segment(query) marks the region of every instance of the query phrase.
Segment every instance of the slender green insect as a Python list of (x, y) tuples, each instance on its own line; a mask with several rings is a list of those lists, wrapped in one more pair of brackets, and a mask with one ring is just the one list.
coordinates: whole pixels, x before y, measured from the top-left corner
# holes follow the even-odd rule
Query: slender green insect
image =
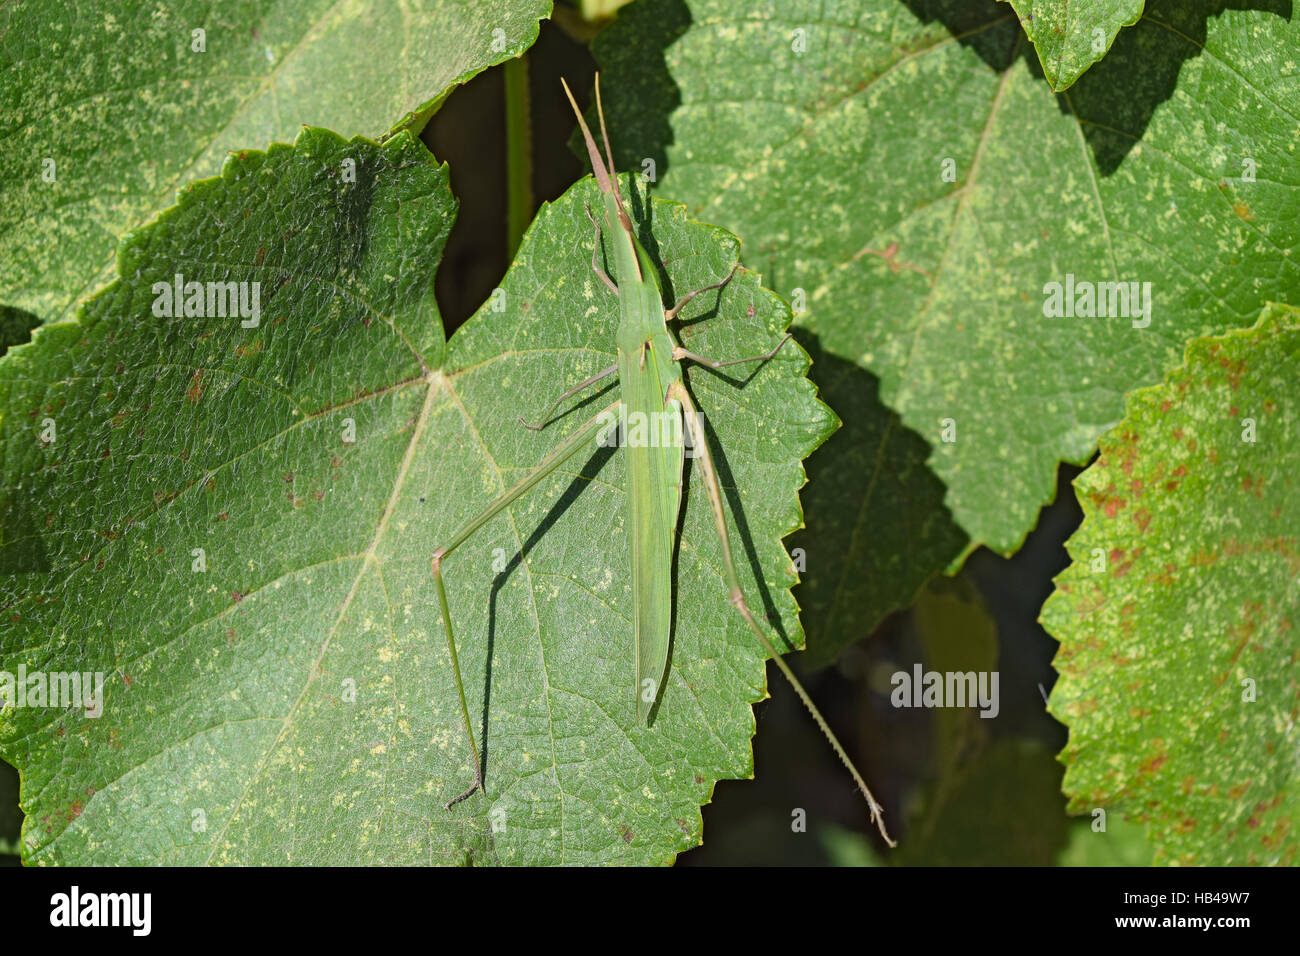
[(620, 195), (596, 80), (596, 103), (608, 164), (603, 159), (566, 82), (563, 86), (580, 124), (604, 205), (603, 228), (610, 237), (614, 280), (598, 267), (602, 223), (592, 217), (596, 238), (591, 267), (619, 302), (620, 320), (616, 334), (617, 363), (561, 393), (538, 425), (520, 424), (538, 431), (565, 399), (615, 373), (623, 395), (560, 443), (537, 467), (433, 552), (432, 568), (474, 770), (474, 784), (447, 804), (448, 809), (483, 788), (483, 771), (465, 697), (441, 567), (443, 560), (492, 518), (609, 429), (611, 421), (661, 422), (668, 416), (675, 426), (676, 442), (625, 442), (629, 541), (631, 561), (638, 720), (645, 722), (662, 686), (669, 650), (673, 583), (671, 570), (684, 467), (683, 424), (692, 444), (719, 537), (731, 601), (802, 700), (858, 786), (883, 837), (892, 846), (880, 808), (857, 769), (797, 678), (759, 627), (744, 598), (732, 556), (719, 483), (700, 418), (682, 379), (681, 361), (690, 360), (712, 368), (771, 359), (791, 336), (787, 335), (770, 353), (726, 361), (709, 360), (683, 349), (668, 325), (697, 294), (726, 286), (736, 270), (720, 281), (687, 294), (665, 311), (655, 265), (638, 240)]

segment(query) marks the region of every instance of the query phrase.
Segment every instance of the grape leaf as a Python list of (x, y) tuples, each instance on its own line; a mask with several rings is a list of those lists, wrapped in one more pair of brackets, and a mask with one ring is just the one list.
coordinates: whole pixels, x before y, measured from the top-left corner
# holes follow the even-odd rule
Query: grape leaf
[(816, 836), (832, 866), (841, 867), (878, 867), (884, 865), (883, 861), (868, 838), (859, 832), (846, 829), (834, 823), (829, 823), (818, 829)]
[(926, 798), (936, 801), (923, 819), (911, 828), (891, 862), (901, 866), (974, 866), (993, 865), (1050, 866), (1067, 842), (1067, 818), (1060, 812), (1060, 768), (1041, 744), (1033, 740), (994, 739)]
[[(926, 671), (942, 673), (990, 673), (998, 670), (999, 638), (996, 625), (978, 592), (966, 578), (959, 577), (932, 582), (921, 594), (913, 606), (912, 619)], [(950, 779), (958, 776), (964, 761), (984, 747), (992, 721), (983, 717), (972, 707), (940, 707), (929, 715), (933, 731), (931, 743), (937, 791), (941, 794), (950, 789)], [(899, 669), (910, 670), (910, 661), (902, 661)]]
[(112, 279), (115, 237), (170, 205), (180, 184), (218, 172), (227, 152), (244, 144), (291, 139), (303, 124), (377, 136), (409, 112), (408, 122), (418, 130), (452, 88), (488, 66), (522, 53), (538, 36), (538, 19), (549, 14), (550, 0), (416, 0), (401, 4), (372, 0), (340, 4), (330, 0), (259, 0), (217, 6), (205, 0), (14, 0), (0, 5), (0, 115), (4, 116), (0, 155), (0, 302), (51, 319), (71, 317), (77, 300)]
[(817, 666), (831, 663), (847, 643), (867, 636), (888, 612), (909, 606), (929, 578), (961, 554), (967, 540), (944, 505), (944, 486), (926, 466), (927, 444), (879, 401), (879, 381), (862, 367), (825, 352), (816, 336), (797, 329), (796, 334), (813, 356), (813, 375), (822, 398), (843, 418), (843, 426), (808, 459), (809, 485), (802, 495), (807, 527), (790, 537), (791, 553), (802, 557), (801, 580), (797, 594), (808, 643), (805, 665)]
[[(1061, 767), (1038, 741), (1000, 736), (995, 729), (1002, 721), (982, 717), (972, 701), (968, 707), (940, 707), (926, 712), (931, 737), (922, 751), (927, 754), (925, 780), (909, 798), (907, 827), (890, 862), (895, 865), (1050, 865), (1066, 839), (1067, 820), (1060, 791)], [(892, 667), (909, 673), (915, 663), (928, 672), (981, 674), (999, 671), (1000, 641), (997, 625), (976, 588), (965, 575), (930, 582), (909, 612), (918, 657), (902, 656)], [(1008, 704), (1008, 682), (1004, 671), (1000, 695), (994, 694), (1000, 709)]]
[(1141, 825), (1127, 822), (1121, 815), (1107, 816), (1107, 829), (1103, 831), (1092, 830), (1092, 819), (1077, 821), (1070, 828), (1069, 842), (1060, 854), (1057, 865), (1073, 867), (1094, 867), (1109, 866), (1120, 867), (1151, 866), (1153, 854)]
[[(833, 520), (851, 518), (857, 542), (909, 540), (903, 569), (847, 556), (842, 579), (874, 582), (885, 599), (859, 591), (860, 603), (804, 600), (808, 632), (837, 646), (860, 635), (961, 552), (962, 534), (1006, 554), (1017, 547), (1054, 490), (1058, 462), (1084, 463), (1101, 433), (1122, 415), (1122, 395), (1177, 364), (1187, 338), (1252, 323), (1264, 301), (1295, 296), (1300, 193), (1290, 175), (1300, 123), (1300, 89), (1288, 64), (1300, 47), (1300, 23), (1278, 9), (1223, 9), (1223, 4), (1152, 2), (1138, 24), (1119, 33), (1109, 54), (1060, 95), (1048, 89), (1013, 11), (998, 2), (876, 1), (783, 4), (779, 13), (734, 0), (643, 0), (624, 11), (598, 44), (611, 127), (624, 164), (655, 160), (659, 194), (686, 202), (691, 215), (726, 226), (744, 239), (749, 259), (783, 294), (807, 293), (797, 325), (823, 352), (876, 377), (880, 400), (899, 414), (906, 446), (924, 441), (929, 469), (947, 488), (948, 515), (920, 521), (924, 492), (911, 503), (841, 501)], [(1090, 282), (1151, 282), (1153, 318), (1046, 317), (1045, 286), (1071, 276)], [(908, 452), (895, 461), (844, 445), (858, 471), (861, 500), (899, 483), (901, 473), (932, 480)], [(662, 57), (627, 52), (632, 26), (643, 36), (657, 24)], [(848, 422), (860, 414), (826, 389), (826, 398)], [(810, 508), (809, 535), (822, 533)]]
[[(21, 769), (27, 863), (663, 863), (701, 839), (700, 809), (718, 778), (752, 775), (753, 702), (765, 695), (764, 656), (730, 604), (705, 494), (689, 473), (675, 578), (676, 622), (668, 680), (651, 727), (637, 724), (621, 454), (581, 455), (485, 526), (444, 564), (470, 708), (485, 752), (487, 794), (442, 808), (472, 777), (429, 565), (434, 548), (608, 400), (609, 388), (582, 399), (539, 434), (520, 427), (517, 415), (538, 416), (558, 391), (611, 362), (617, 303), (591, 273), (590, 178), (541, 210), (499, 292), (444, 344), (432, 280), (455, 210), (444, 169), (405, 131), (382, 146), (309, 128), (292, 145), (232, 155), (219, 178), (193, 183), (157, 221), (127, 236), (118, 254), (119, 279), (87, 302), (77, 320), (46, 324), (0, 361), (1, 558), (18, 569), (0, 578), (0, 670), (104, 672), (101, 717), (67, 709), (10, 707), (0, 712), (0, 754)], [(697, 369), (686, 373), (713, 440), (744, 584), (756, 611), (799, 645), (793, 566), (779, 539), (800, 524), (801, 460), (836, 424), (804, 376), (809, 359), (791, 343), (769, 362), (740, 376)], [(706, 355), (747, 356), (773, 344), (791, 317), (787, 306), (743, 269), (725, 290), (697, 297), (685, 313), (687, 347)], [(738, 256), (737, 240), (717, 228), (687, 221), (680, 205), (637, 200), (633, 211), (676, 296), (726, 275)], [(255, 329), (234, 318), (156, 318), (154, 283), (260, 281), (262, 311)]]
[(1225, 865), (1294, 863), (1299, 845), (1293, 821), (1300, 807), (1294, 729), (1300, 696), (1300, 648), (1296, 628), (1300, 606), (1300, 380), (1300, 310), (1275, 305), (1265, 310), (1255, 328), (1190, 343), (1184, 364), (1158, 385), (1129, 395), (1126, 418), (1102, 439), (1100, 458), (1075, 481), (1086, 519), (1067, 545), (1074, 563), (1060, 575), (1042, 616), (1047, 629), (1062, 642), (1055, 663), (1061, 675), (1051, 695), (1051, 712), (1070, 727), (1065, 787), (1074, 813), (1101, 807), (1146, 824), (1159, 861)]
[(1060, 91), (1069, 87), (1093, 64), (1104, 56), (1121, 28), (1136, 23), (1142, 14), (1145, 0), (1005, 0), (1016, 10), (1028, 39), (1033, 42), (1044, 73), (1053, 89)]

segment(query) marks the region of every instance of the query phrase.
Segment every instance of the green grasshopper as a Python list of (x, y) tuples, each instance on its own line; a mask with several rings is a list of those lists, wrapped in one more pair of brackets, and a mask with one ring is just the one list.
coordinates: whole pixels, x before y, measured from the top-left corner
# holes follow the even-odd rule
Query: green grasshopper
[(603, 230), (610, 237), (615, 280), (599, 268), (602, 226), (588, 210), (596, 232), (591, 267), (620, 304), (620, 320), (616, 334), (618, 362), (561, 393), (537, 426), (519, 419), (524, 426), (539, 431), (565, 399), (617, 372), (622, 396), (565, 439), (535, 469), (464, 526), (432, 554), (432, 570), (458, 691), (462, 718), (474, 769), (473, 785), (446, 804), (448, 809), (483, 788), (483, 768), (470, 721), (441, 568), (442, 561), (481, 527), (595, 439), (604, 445), (612, 419), (660, 422), (671, 415), (677, 440), (664, 442), (631, 441), (625, 442), (629, 539), (634, 607), (633, 628), (637, 674), (637, 720), (646, 722), (661, 689), (669, 652), (672, 597), (671, 567), (681, 495), (684, 458), (683, 435), (689, 437), (717, 528), (731, 602), (794, 688), (858, 786), (883, 837), (891, 845), (879, 804), (804, 688), (760, 628), (746, 602), (733, 561), (718, 478), (698, 413), (683, 381), (681, 362), (692, 361), (713, 368), (771, 359), (791, 336), (787, 335), (767, 354), (725, 361), (709, 360), (681, 347), (668, 325), (696, 295), (728, 285), (736, 269), (721, 281), (686, 294), (672, 308), (665, 310), (656, 267), (639, 241), (623, 203), (612, 158), (597, 78), (595, 94), (607, 165), (566, 83), (562, 82), (582, 132), (604, 204)]

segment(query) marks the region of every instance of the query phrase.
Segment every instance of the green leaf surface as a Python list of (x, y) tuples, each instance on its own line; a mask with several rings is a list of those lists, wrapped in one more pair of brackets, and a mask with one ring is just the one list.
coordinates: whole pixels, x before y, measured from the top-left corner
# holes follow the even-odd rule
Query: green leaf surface
[(1128, 822), (1119, 815), (1107, 816), (1107, 828), (1103, 831), (1094, 830), (1090, 819), (1076, 822), (1071, 826), (1069, 841), (1058, 860), (1058, 865), (1073, 867), (1133, 867), (1152, 865), (1153, 851), (1146, 839), (1144, 828), (1138, 824)]
[(808, 640), (807, 665), (831, 664), (846, 644), (867, 636), (888, 612), (908, 606), (928, 579), (960, 555), (967, 540), (944, 505), (944, 487), (925, 464), (929, 446), (879, 401), (879, 381), (862, 367), (825, 352), (816, 336), (796, 328), (798, 341), (808, 344), (820, 397), (839, 413), (844, 424), (808, 461), (809, 484), (802, 496), (808, 526), (789, 538), (792, 553), (802, 552), (804, 570), (797, 595)]
[(1086, 519), (1067, 545), (1073, 559), (1043, 611), (1043, 623), (1062, 644), (1054, 662), (1061, 676), (1051, 695), (1051, 712), (1070, 727), (1065, 787), (1074, 813), (1101, 807), (1146, 824), (1159, 861), (1218, 865), (1291, 864), (1300, 846), (1294, 823), (1300, 804), (1294, 727), (1300, 699), (1300, 642), (1296, 625), (1300, 608), (1300, 309), (1268, 307), (1255, 328), (1190, 343), (1184, 364), (1157, 386), (1130, 395), (1124, 420), (1103, 438), (1099, 460), (1075, 481)]
[(825, 826), (817, 832), (818, 839), (829, 859), (830, 865), (838, 867), (878, 867), (884, 864), (868, 837), (858, 832), (849, 830), (832, 823)]
[(1146, 0), (1007, 0), (1018, 14), (1027, 37), (1034, 44), (1042, 69), (1052, 88), (1059, 91), (1068, 88), (1093, 64), (1105, 56), (1120, 29), (1133, 24), (1141, 17)]
[[(935, 581), (921, 593), (914, 605), (914, 625), (922, 652), (926, 672), (991, 674), (998, 669), (999, 643), (996, 625), (975, 588), (963, 577)], [(941, 707), (931, 711), (933, 760), (938, 781), (935, 789), (941, 793), (948, 789), (964, 761), (986, 744), (993, 721), (983, 717), (973, 705), (969, 707)]]
[(911, 829), (890, 862), (902, 866), (1050, 866), (1067, 842), (1067, 819), (1060, 811), (1060, 767), (1051, 758), (1050, 752), (1034, 741), (999, 739), (992, 742), (927, 798), (935, 801), (919, 824)]
[[(910, 866), (961, 865), (968, 866), (1051, 865), (1066, 840), (1067, 820), (1060, 791), (1061, 767), (1038, 741), (1002, 736), (1001, 720), (985, 718), (972, 701), (968, 707), (937, 707), (925, 712), (930, 728), (929, 744), (921, 748), (927, 766), (926, 781), (909, 796), (907, 826), (891, 864)], [(965, 575), (932, 581), (917, 599), (910, 615), (920, 657), (903, 656), (892, 666), (909, 674), (914, 664), (921, 664), (926, 672), (990, 674), (999, 671), (1000, 641), (996, 624), (975, 587)], [(1005, 675), (995, 698), (1000, 708), (1008, 703), (1009, 686)]]
[[(610, 399), (610, 387), (536, 433), (520, 427), (566, 386), (611, 363), (617, 303), (591, 272), (590, 178), (541, 211), (497, 295), (444, 346), (432, 279), (454, 214), (445, 170), (406, 132), (381, 146), (308, 128), (293, 145), (233, 156), (218, 179), (194, 183), (176, 206), (123, 242), (118, 280), (88, 302), (77, 320), (45, 325), (0, 362), (0, 439), (3, 457), (0, 555), (14, 571), (0, 579), (0, 670), (104, 671), (103, 716), (35, 706), (0, 711), (0, 753), (22, 771), (27, 863), (662, 863), (701, 840), (700, 809), (718, 778), (752, 775), (753, 702), (765, 696), (764, 655), (729, 602), (704, 489), (689, 477), (675, 577), (676, 623), (667, 683), (651, 726), (637, 724), (622, 457), (609, 449), (579, 456), (480, 530), (444, 564), (469, 704), (485, 754), (487, 794), (442, 808), (473, 776), (429, 568), (432, 550)], [(697, 369), (686, 373), (717, 457), (743, 582), (755, 611), (799, 645), (792, 564), (779, 539), (800, 525), (801, 460), (836, 424), (805, 377), (808, 356), (789, 344), (769, 363), (736, 376)], [(689, 349), (718, 358), (754, 354), (778, 340), (790, 309), (743, 269), (725, 290), (692, 301), (682, 334)], [(682, 207), (656, 200), (633, 210), (675, 296), (728, 274), (739, 244), (720, 229), (686, 221)], [(257, 329), (230, 318), (155, 318), (151, 287), (179, 272), (196, 281), (261, 281), (263, 309)], [(53, 443), (39, 441), (45, 417), (59, 426)], [(357, 182), (341, 180), (342, 159), (355, 159)], [(195, 549), (205, 549), (206, 572), (194, 572)]]
[[(291, 140), (303, 124), (376, 137), (405, 116), (417, 130), (457, 83), (528, 48), (538, 35), (538, 19), (549, 14), (550, 0), (351, 0), (261, 0), (217, 4), (192, 0), (5, 0), (0, 9), (0, 304), (21, 307), (46, 321), (72, 316), (77, 301), (112, 279), (115, 238), (174, 203), (177, 189), (189, 180), (218, 173), (228, 151), (249, 144)], [(195, 51), (197, 29), (203, 30), (203, 52)]]
[[(850, 525), (856, 549), (844, 551), (839, 577), (854, 586), (803, 599), (809, 633), (832, 651), (861, 635), (961, 552), (965, 537), (1005, 553), (1015, 549), (1054, 493), (1058, 462), (1086, 462), (1099, 436), (1122, 415), (1122, 395), (1177, 365), (1187, 338), (1252, 324), (1265, 300), (1294, 298), (1300, 278), (1291, 250), (1300, 238), (1300, 192), (1292, 174), (1300, 131), (1300, 91), (1290, 64), (1300, 50), (1300, 24), (1279, 6), (1231, 10), (1212, 2), (1151, 2), (1140, 23), (1119, 33), (1110, 53), (1063, 94), (1052, 94), (1012, 9), (1000, 3), (878, 0), (757, 7), (739, 0), (644, 0), (622, 12), (598, 44), (611, 127), (624, 164), (656, 158), (659, 194), (686, 202), (690, 215), (723, 225), (743, 237), (749, 259), (783, 295), (805, 290), (808, 310), (795, 321), (826, 355), (859, 368), (871, 386), (822, 393), (847, 423), (898, 412), (897, 445), (843, 444), (841, 472), (858, 475), (856, 498), (841, 499), (826, 522)], [(1047, 317), (1044, 288), (1071, 275), (1090, 282), (1151, 282), (1153, 316), (1148, 327), (1133, 327), (1133, 317)], [(648, 36), (657, 27), (662, 57), (628, 53), (629, 35)], [(820, 521), (810, 501), (809, 536), (843, 534)], [(950, 515), (934, 509), (935, 488), (944, 486)], [(955, 424), (955, 442), (942, 440), (947, 419)], [(891, 497), (900, 484), (914, 491), (908, 499)]]

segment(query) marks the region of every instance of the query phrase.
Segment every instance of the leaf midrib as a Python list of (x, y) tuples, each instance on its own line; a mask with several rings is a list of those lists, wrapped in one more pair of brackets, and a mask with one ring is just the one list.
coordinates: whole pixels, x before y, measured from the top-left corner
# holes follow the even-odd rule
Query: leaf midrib
[(329, 647), (371, 566), (376, 560), (376, 551), (387, 530), (430, 415), (430, 411), (440, 390), (435, 386), (446, 380), (441, 374), (434, 372), (423, 377), (426, 387), (426, 396), (414, 424), (410, 438), (382, 516), (370, 544), (361, 554), (362, 560), (348, 593), (339, 609), (334, 623), (327, 633), (313, 662), (301, 691), (285, 715), (280, 732), (266, 749), (221, 830), (213, 838), (206, 864), (211, 865), (222, 840), (255, 784), (261, 777), (271, 756), (279, 746), (292, 724), (293, 719), (311, 687), (320, 675), (320, 666)]

